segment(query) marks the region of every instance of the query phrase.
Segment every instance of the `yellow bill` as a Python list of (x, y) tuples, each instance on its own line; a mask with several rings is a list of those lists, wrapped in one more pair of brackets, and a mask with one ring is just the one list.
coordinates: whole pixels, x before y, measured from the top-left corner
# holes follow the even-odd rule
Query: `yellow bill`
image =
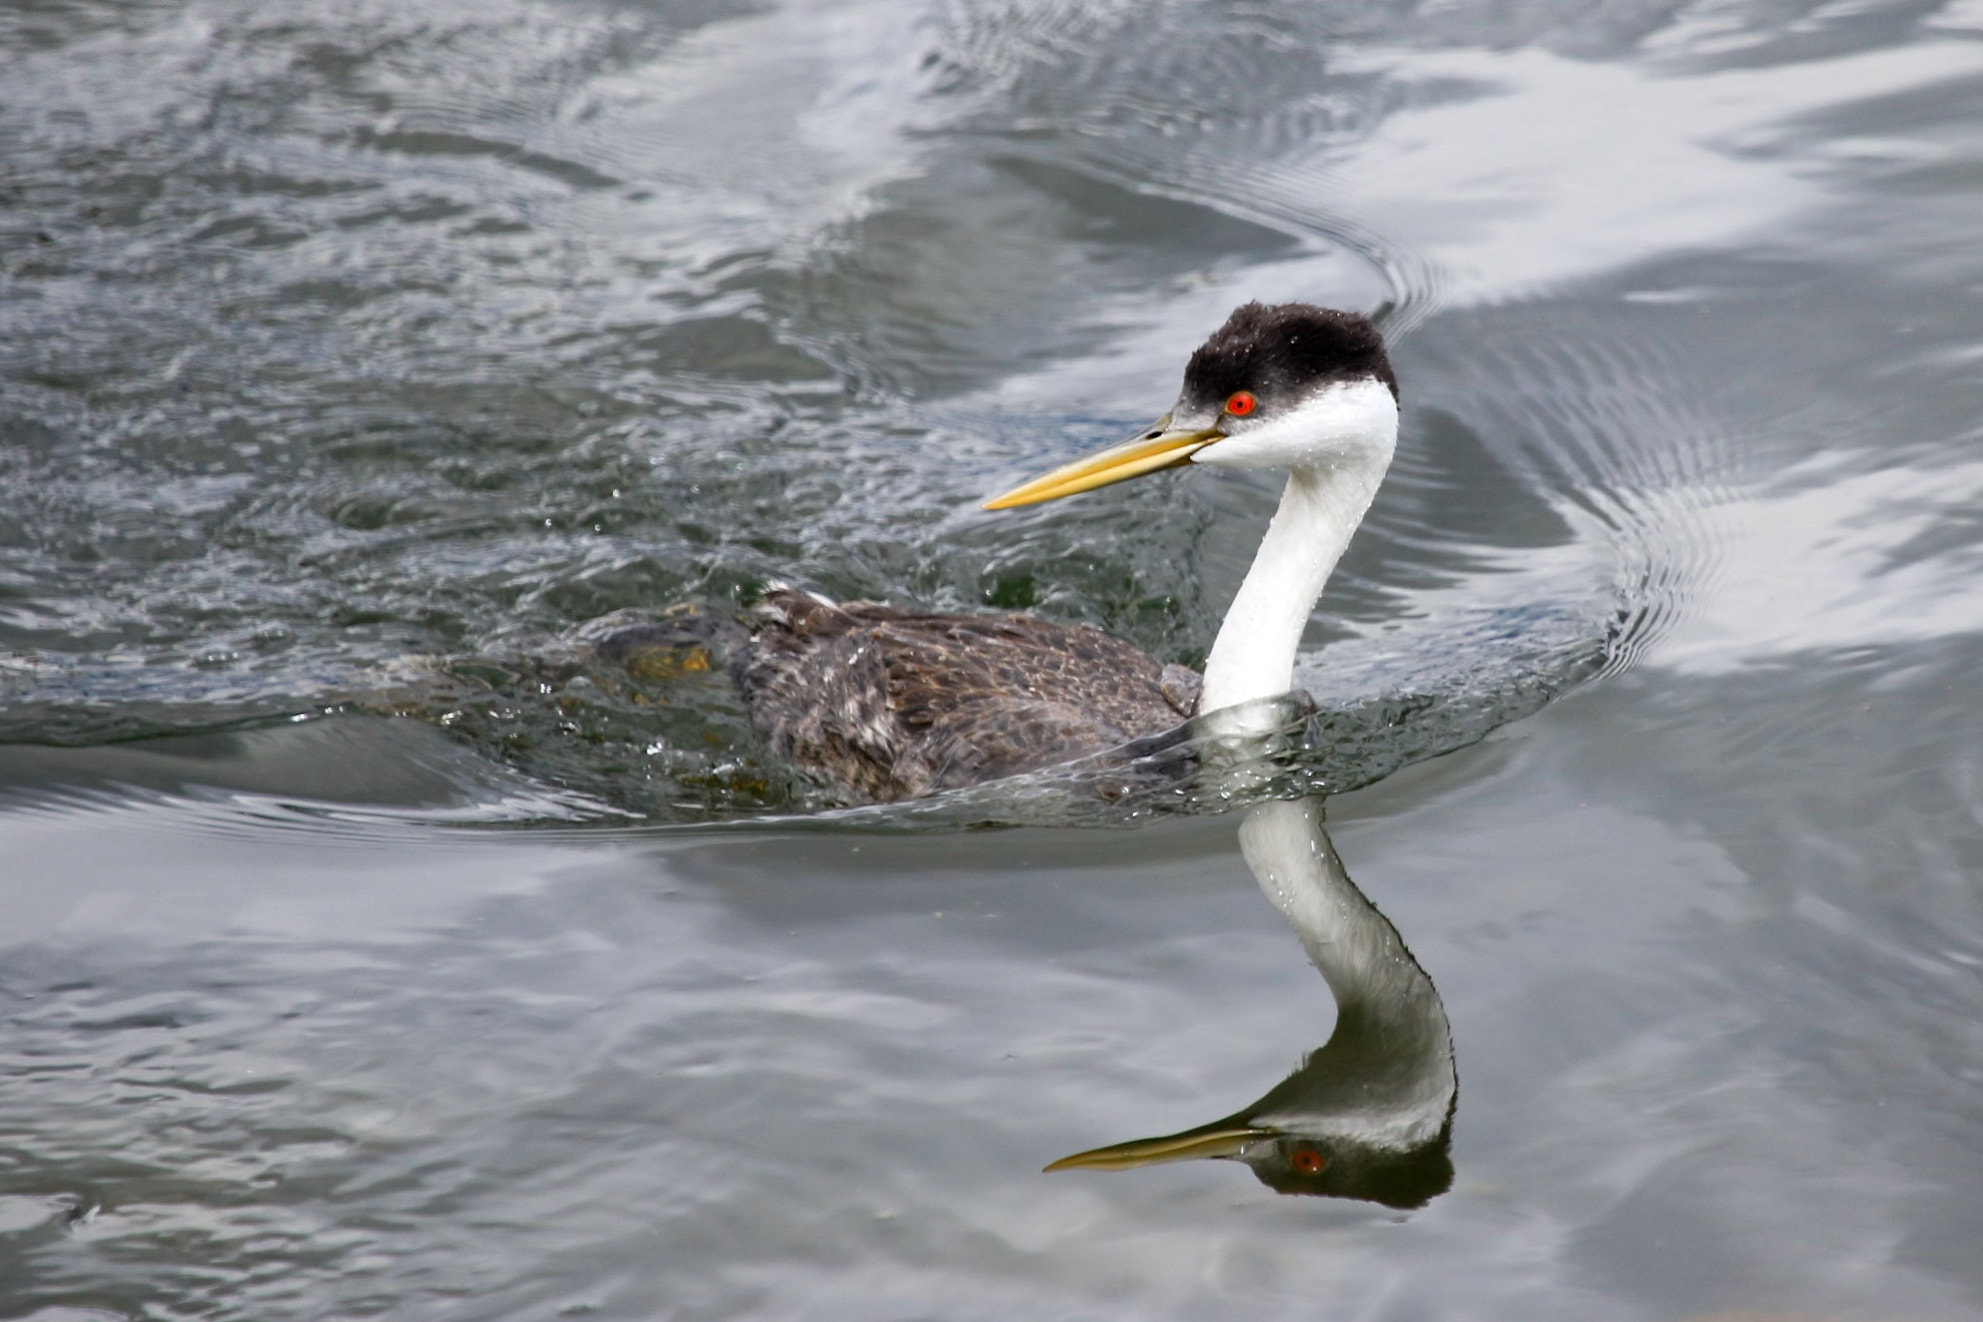
[(1136, 1140), (1071, 1155), (1058, 1160), (1044, 1168), (1045, 1172), (1073, 1169), (1121, 1170), (1188, 1159), (1236, 1157), (1254, 1142), (1275, 1137), (1276, 1131), (1226, 1123), (1159, 1138)]
[(1200, 430), (1163, 430), (1112, 447), (1045, 474), (985, 503), (983, 509), (999, 510), (1053, 500), (1183, 464), (1196, 452), (1224, 435), (1216, 427)]

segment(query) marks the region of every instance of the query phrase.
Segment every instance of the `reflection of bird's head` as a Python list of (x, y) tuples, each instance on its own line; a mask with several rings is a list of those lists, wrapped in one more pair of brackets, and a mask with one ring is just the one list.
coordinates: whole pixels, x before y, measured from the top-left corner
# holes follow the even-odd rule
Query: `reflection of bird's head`
[(1271, 1124), (1256, 1107), (1212, 1124), (1166, 1136), (1130, 1141), (1065, 1157), (1047, 1167), (1048, 1172), (1069, 1169), (1121, 1170), (1188, 1159), (1227, 1159), (1245, 1162), (1261, 1182), (1281, 1193), (1330, 1196), (1368, 1201), (1398, 1208), (1419, 1208), (1450, 1188), (1455, 1173), (1450, 1154), (1450, 1113), (1435, 1134), (1402, 1147), (1370, 1142), (1342, 1132), (1304, 1132)]
[(1329, 1042), (1309, 1056), (1299, 1068), (1252, 1105), (1224, 1119), (1175, 1134), (1130, 1141), (1065, 1157), (1046, 1168), (1121, 1170), (1188, 1159), (1225, 1159), (1245, 1162), (1262, 1182), (1279, 1192), (1352, 1198), (1400, 1208), (1420, 1207), (1449, 1188), (1455, 1172), (1450, 1157), (1451, 1124), (1457, 1089), (1443, 1015), (1434, 999), (1420, 1006), (1424, 1021), (1385, 1024), (1355, 1013), (1341, 1015)]
[(1403, 1209), (1422, 1207), (1451, 1187), (1455, 1172), (1450, 1154), (1450, 1129), (1442, 1129), (1436, 1141), (1404, 1151), (1346, 1141), (1283, 1136), (1257, 1144), (1241, 1156), (1263, 1183), (1283, 1194), (1322, 1195), (1363, 1200)]

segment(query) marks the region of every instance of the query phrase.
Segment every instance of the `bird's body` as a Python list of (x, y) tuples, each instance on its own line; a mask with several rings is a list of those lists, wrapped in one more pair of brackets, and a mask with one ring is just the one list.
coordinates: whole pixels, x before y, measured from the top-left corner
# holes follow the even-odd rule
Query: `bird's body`
[(774, 588), (751, 613), (752, 634), (733, 668), (755, 725), (782, 759), (873, 800), (899, 799), (1030, 771), (1171, 729), (1193, 715), (1202, 682), (1195, 671), (1161, 662), (1092, 626), (1063, 624), (1025, 615), (930, 614), (864, 601), (837, 603), (793, 588)]
[[(774, 587), (745, 621), (747, 636), (728, 639), (729, 665), (761, 737), (788, 763), (863, 799), (897, 799), (1054, 765), (1172, 729), (1197, 713), (1229, 709), (1290, 690), (1297, 646), (1313, 605), (1373, 497), (1391, 458), (1397, 434), (1397, 387), (1378, 330), (1363, 316), (1301, 304), (1267, 305), (1243, 305), (1191, 356), (1177, 403), (1152, 429), (1130, 441), (1059, 469), (986, 504), (992, 510), (1045, 501), (1181, 465), (1287, 469), (1287, 491), (1208, 656), (1203, 678), (1094, 629), (1022, 616), (917, 613), (868, 602), (837, 603), (797, 589)], [(626, 651), (632, 639), (608, 639), (601, 652)]]

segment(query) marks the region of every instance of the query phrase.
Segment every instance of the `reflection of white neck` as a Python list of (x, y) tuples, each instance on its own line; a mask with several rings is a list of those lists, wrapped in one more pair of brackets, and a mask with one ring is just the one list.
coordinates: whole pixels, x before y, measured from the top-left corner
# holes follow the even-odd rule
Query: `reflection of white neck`
[(1387, 387), (1373, 379), (1326, 391), (1276, 425), (1235, 435), (1202, 450), (1193, 462), (1216, 466), (1287, 468), (1290, 474), (1283, 497), (1208, 656), (1199, 710), (1204, 713), (1289, 692), (1297, 651), (1311, 611), (1376, 494), (1395, 448), (1397, 429), (1396, 405)]
[(1256, 1119), (1281, 1116), (1283, 1128), (1349, 1134), (1364, 1142), (1402, 1149), (1431, 1141), (1445, 1125), (1456, 1091), (1449, 1023), (1434, 987), (1390, 923), (1351, 882), (1324, 829), (1321, 799), (1262, 803), (1249, 810), (1239, 829), (1241, 850), (1265, 894), (1287, 917), (1338, 1002), (1337, 1025), (1330, 1039), (1304, 1070), (1266, 1099)]
[(1408, 952), (1395, 929), (1350, 880), (1324, 829), (1322, 799), (1310, 799), (1262, 803), (1249, 810), (1238, 831), (1242, 853), (1264, 892), (1289, 920), (1337, 1001), (1340, 1013), (1375, 1006), (1414, 1022), (1424, 1018), (1424, 1001), (1438, 1002), (1428, 977)]

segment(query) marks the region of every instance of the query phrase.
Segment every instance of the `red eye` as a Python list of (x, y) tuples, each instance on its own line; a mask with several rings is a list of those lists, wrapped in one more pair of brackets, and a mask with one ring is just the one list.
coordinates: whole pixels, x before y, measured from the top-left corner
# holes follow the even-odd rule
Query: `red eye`
[(1258, 406), (1258, 400), (1250, 392), (1240, 391), (1230, 396), (1225, 405), (1225, 413), (1237, 417), (1244, 417), (1255, 411)]
[(1291, 1163), (1298, 1172), (1308, 1175), (1319, 1174), (1326, 1166), (1326, 1158), (1317, 1150), (1306, 1146), (1293, 1151), (1290, 1158)]

